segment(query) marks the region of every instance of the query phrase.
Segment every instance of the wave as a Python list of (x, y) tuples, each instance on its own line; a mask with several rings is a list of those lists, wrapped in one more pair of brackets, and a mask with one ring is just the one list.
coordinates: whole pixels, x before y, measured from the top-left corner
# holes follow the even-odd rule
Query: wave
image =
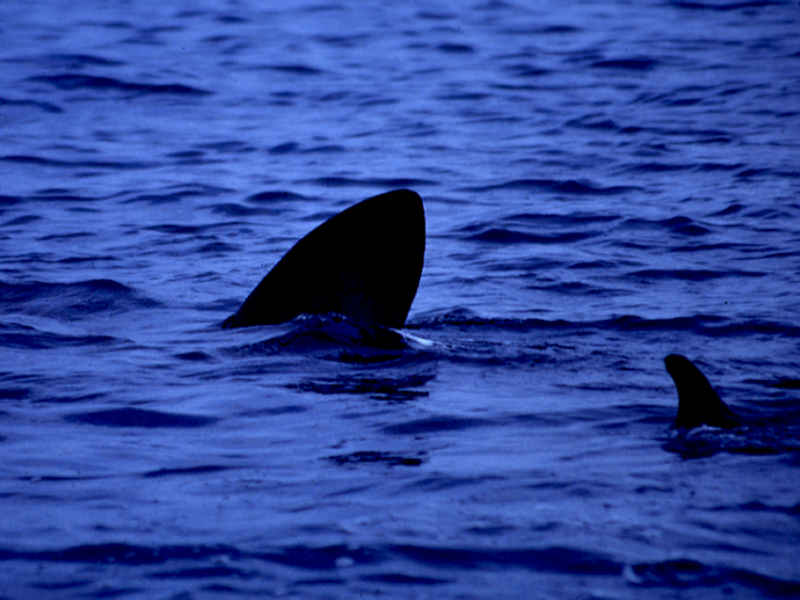
[(204, 416), (175, 413), (129, 407), (76, 413), (65, 416), (66, 421), (110, 427), (161, 428), (174, 428), (201, 427), (218, 422), (217, 418)]
[(158, 205), (176, 202), (197, 197), (215, 197), (231, 193), (233, 190), (217, 186), (201, 184), (180, 184), (166, 187), (161, 193), (149, 192), (143, 193), (137, 190), (122, 192), (121, 197), (130, 196), (121, 201), (126, 204), (142, 202), (152, 205)]
[(42, 55), (14, 57), (3, 59), (3, 62), (16, 63), (16, 64), (27, 63), (32, 63), (49, 67), (56, 67), (68, 69), (80, 69), (86, 67), (115, 67), (127, 64), (122, 61), (92, 54), (72, 53), (47, 53)]
[(29, 107), (36, 108), (49, 113), (60, 113), (64, 112), (62, 108), (51, 102), (38, 101), (23, 99), (13, 99), (0, 97), (0, 106), (11, 107), (17, 106), (22, 107)]
[(146, 472), (141, 476), (148, 478), (152, 478), (178, 476), (186, 476), (203, 475), (209, 473), (214, 473), (231, 469), (231, 467), (220, 465), (200, 465), (198, 466), (183, 468), (167, 468), (154, 470)]
[(423, 434), (436, 433), (447, 431), (460, 431), (469, 429), (480, 428), (500, 424), (493, 421), (485, 419), (465, 417), (447, 416), (441, 415), (439, 416), (412, 420), (387, 426), (382, 429), (383, 432), (392, 435), (405, 435), (418, 436)]
[(141, 229), (144, 231), (153, 231), (173, 235), (199, 236), (198, 234), (225, 226), (227, 224), (220, 222), (215, 222), (202, 225), (187, 225), (166, 223), (164, 224), (148, 226)]
[(504, 27), (499, 33), (510, 35), (530, 36), (543, 35), (561, 35), (579, 33), (584, 32), (583, 28), (573, 25), (559, 24), (547, 25), (541, 24), (537, 21), (535, 24), (521, 25), (516, 25), (509, 27)]
[(270, 147), (267, 151), (271, 154), (283, 155), (284, 154), (310, 154), (323, 153), (321, 154), (345, 152), (345, 146), (334, 144), (306, 147), (305, 148), (296, 142), (286, 142)]
[(121, 283), (108, 279), (96, 279), (69, 283), (54, 283), (35, 281), (14, 283), (0, 282), (0, 308), (5, 312), (11, 312), (52, 317), (68, 321), (85, 318), (101, 313), (114, 313), (140, 309), (150, 309), (161, 305), (160, 303)]
[(758, 278), (766, 276), (767, 273), (756, 271), (728, 270), (722, 271), (703, 269), (646, 269), (629, 272), (625, 274), (624, 277), (639, 279), (660, 280), (668, 280), (673, 279), (687, 281), (704, 281), (728, 277), (745, 278)]
[(207, 207), (210, 212), (219, 215), (235, 218), (252, 216), (257, 215), (265, 215), (274, 216), (283, 213), (283, 211), (270, 208), (247, 206), (232, 202), (212, 204)]
[(728, 589), (737, 586), (757, 590), (770, 596), (789, 597), (800, 594), (800, 581), (790, 581), (764, 575), (754, 571), (741, 569), (711, 566), (690, 558), (677, 558), (663, 561), (634, 563), (626, 568), (624, 574), (627, 581), (634, 585), (644, 587), (663, 587), (687, 589), (692, 588), (710, 588), (724, 585)]
[(672, 5), (682, 9), (701, 10), (724, 12), (745, 10), (773, 6), (783, 6), (782, 2), (775, 0), (750, 0), (741, 2), (723, 2), (719, 3), (709, 2), (681, 1), (672, 1)]
[(430, 186), (439, 185), (436, 181), (414, 178), (352, 178), (332, 176), (303, 180), (297, 183), (309, 183), (319, 185), (323, 187), (371, 187), (383, 189), (404, 188), (413, 188), (421, 186)]
[[(670, 233), (688, 237), (697, 237), (706, 235), (712, 233), (712, 229), (708, 226), (701, 224), (694, 220), (685, 216), (680, 215), (664, 219), (654, 219), (652, 220), (639, 217), (626, 219), (617, 226), (623, 230), (657, 230), (666, 231)], [(737, 247), (734, 242), (729, 242), (730, 246), (723, 245), (720, 247)]]
[(725, 163), (711, 162), (689, 163), (666, 163), (647, 161), (648, 162), (634, 163), (623, 166), (622, 171), (632, 173), (655, 173), (679, 171), (709, 172), (742, 170), (747, 166), (743, 163)]
[(89, 54), (61, 53), (48, 54), (44, 57), (48, 62), (65, 66), (69, 66), (76, 68), (90, 66), (111, 67), (122, 66), (126, 64), (124, 61), (107, 58), (100, 56)]
[(98, 168), (119, 170), (128, 169), (149, 169), (159, 164), (141, 161), (113, 161), (107, 160), (101, 161), (93, 160), (71, 161), (32, 155), (4, 155), (0, 157), (1, 161), (36, 165), (43, 166), (74, 168)]
[(377, 566), (384, 562), (403, 560), (437, 569), (468, 569), (488, 565), (572, 575), (620, 575), (624, 565), (601, 553), (564, 547), (526, 548), (472, 548), (412, 545), (358, 546), (345, 545), (313, 546), (302, 545), (278, 547), (257, 551), (246, 551), (230, 545), (168, 545), (152, 547), (122, 543), (75, 545), (53, 550), (22, 550), (0, 549), (0, 561), (23, 560), (39, 562), (73, 562), (138, 566), (159, 565), (173, 561), (187, 561), (191, 564), (209, 560), (240, 561), (254, 561), (258, 563), (270, 563), (309, 570), (335, 570), (345, 562), (350, 566)]
[(389, 466), (420, 466), (424, 461), (425, 451), (419, 451), (416, 456), (408, 456), (382, 451), (357, 451), (352, 453), (328, 456), (327, 459), (339, 465), (369, 464), (376, 463), (383, 464)]
[(286, 190), (266, 190), (264, 191), (249, 195), (245, 200), (249, 202), (260, 203), (264, 203), (282, 201), (292, 201), (307, 200), (308, 197), (295, 192), (293, 192)]
[(29, 326), (11, 322), (0, 323), (0, 347), (12, 348), (24, 350), (35, 350), (81, 346), (104, 346), (115, 344), (120, 340), (111, 336), (99, 335), (69, 335), (44, 331)]
[(266, 340), (229, 349), (230, 354), (249, 356), (258, 356), (290, 352), (315, 355), (340, 362), (353, 363), (372, 363), (394, 361), (405, 358), (418, 359), (425, 355), (424, 351), (415, 350), (399, 332), (382, 326), (360, 323), (342, 315), (332, 313), (323, 315), (301, 315), (284, 326), (283, 332)]
[(578, 212), (566, 214), (536, 213), (519, 213), (510, 215), (502, 218), (502, 222), (532, 224), (538, 226), (567, 226), (597, 224), (603, 224), (615, 221), (621, 218), (617, 215), (611, 214), (596, 214)]
[(661, 318), (645, 318), (635, 315), (621, 315), (606, 319), (587, 321), (573, 321), (561, 319), (551, 320), (532, 318), (513, 318), (483, 317), (468, 309), (456, 308), (445, 311), (436, 311), (423, 315), (417, 315), (406, 325), (410, 329), (429, 329), (434, 330), (452, 327), (478, 327), (502, 329), (523, 332), (538, 330), (585, 330), (589, 329), (619, 331), (690, 331), (703, 335), (718, 337), (750, 335), (780, 335), (793, 338), (800, 337), (800, 326), (787, 323), (755, 319), (734, 322), (726, 317), (702, 314), (681, 317)]
[(507, 549), (499, 548), (483, 549), (411, 545), (389, 546), (393, 552), (416, 562), (438, 567), (468, 569), (488, 565), (496, 565), (504, 567), (520, 567), (539, 572), (550, 572), (568, 574), (605, 575), (618, 575), (622, 569), (622, 564), (601, 553), (562, 547)]
[(432, 374), (410, 372), (405, 370), (394, 375), (383, 372), (379, 375), (372, 372), (366, 376), (350, 375), (346, 376), (306, 378), (296, 384), (292, 384), (287, 387), (303, 392), (310, 392), (326, 395), (338, 395), (343, 394), (360, 395), (367, 395), (373, 399), (395, 401), (405, 401), (428, 396), (428, 392), (420, 389), (434, 378)]
[(643, 57), (620, 58), (612, 59), (606, 59), (592, 62), (591, 65), (594, 68), (622, 69), (626, 70), (645, 71), (651, 70), (660, 64), (659, 60), (645, 56)]
[(2, 223), (2, 227), (7, 228), (17, 227), (30, 224), (31, 223), (42, 220), (42, 217), (35, 215), (24, 215), (10, 220)]
[(507, 228), (488, 227), (465, 238), (472, 241), (502, 244), (530, 243), (541, 244), (563, 244), (572, 243), (599, 236), (603, 232), (569, 232), (557, 233), (550, 235), (534, 234)]
[(7, 207), (15, 205), (20, 203), (24, 200), (22, 197), (5, 195), (0, 195), (0, 207)]
[(506, 189), (518, 189), (536, 191), (543, 191), (573, 195), (617, 195), (642, 190), (636, 186), (602, 186), (586, 180), (525, 179), (516, 179), (490, 185), (466, 187), (459, 191), (478, 193)]
[[(645, 133), (667, 137), (687, 137), (695, 143), (708, 144), (727, 144), (732, 142), (735, 138), (731, 132), (717, 129), (706, 129), (663, 127), (655, 125), (621, 125), (616, 121), (602, 113), (589, 113), (566, 121), (565, 126), (579, 129), (611, 131), (626, 135)], [(653, 161), (645, 161), (625, 165), (620, 172), (625, 173), (658, 172), (674, 170), (702, 171), (731, 170), (746, 167), (743, 163), (687, 163), (675, 165)], [(678, 95), (681, 90), (676, 91), (654, 95), (641, 94), (634, 101), (638, 103), (658, 103), (670, 106), (691, 103)]]
[(741, 430), (721, 431), (715, 428), (699, 428), (686, 433), (682, 432), (672, 437), (662, 444), (664, 451), (679, 455), (682, 459), (703, 459), (722, 453), (752, 456), (762, 456), (800, 453), (800, 429), (797, 425), (783, 424), (779, 426), (769, 427), (758, 426), (745, 428)]
[(224, 140), (220, 141), (196, 144), (195, 147), (204, 151), (208, 150), (213, 151), (218, 154), (244, 154), (254, 152), (258, 149), (257, 148), (246, 142), (238, 140)]
[(800, 594), (800, 581), (761, 574), (757, 570), (713, 565), (688, 557), (636, 562), (622, 560), (600, 550), (581, 549), (568, 546), (509, 547), (450, 546), (433, 544), (309, 545), (299, 544), (246, 549), (230, 544), (167, 544), (150, 546), (123, 542), (107, 542), (48, 549), (18, 549), (0, 546), (0, 561), (18, 566), (26, 564), (37, 567), (36, 580), (41, 580), (41, 569), (48, 564), (114, 565), (124, 577), (116, 584), (106, 580), (100, 590), (93, 579), (76, 574), (70, 579), (59, 579), (72, 592), (102, 596), (150, 588), (155, 581), (197, 582), (214, 589), (250, 596), (241, 582), (265, 580), (274, 586), (277, 577), (289, 595), (325, 585), (329, 596), (336, 588), (343, 594), (349, 585), (367, 582), (404, 586), (432, 586), (439, 589), (448, 584), (458, 584), (465, 572), (500, 573), (519, 571), (529, 572), (541, 578), (546, 574), (561, 575), (573, 581), (576, 576), (624, 581), (633, 588), (708, 592), (720, 588), (727, 593), (756, 593), (776, 597), (792, 597)]
[(319, 75), (326, 72), (318, 68), (303, 64), (274, 64), (265, 66), (264, 68), (269, 70), (297, 75), (303, 75), (307, 76), (312, 75)]
[(506, 66), (504, 69), (512, 75), (519, 78), (533, 78), (551, 74), (552, 70), (544, 68), (528, 63), (518, 63)]
[[(475, 223), (464, 226), (456, 231), (467, 235), (466, 240), (500, 244), (530, 243), (541, 244), (567, 244), (598, 237), (605, 234), (606, 230), (586, 229), (592, 225), (603, 225), (620, 219), (618, 215), (600, 215), (580, 213), (566, 214), (519, 213), (504, 217), (497, 221)], [(521, 229), (536, 229), (536, 234)]]
[(28, 81), (45, 83), (64, 91), (84, 90), (105, 91), (115, 91), (130, 92), (140, 94), (160, 94), (202, 96), (213, 94), (211, 92), (203, 89), (176, 83), (156, 84), (127, 81), (105, 76), (96, 76), (79, 73), (66, 73), (58, 75), (46, 75), (27, 77)]

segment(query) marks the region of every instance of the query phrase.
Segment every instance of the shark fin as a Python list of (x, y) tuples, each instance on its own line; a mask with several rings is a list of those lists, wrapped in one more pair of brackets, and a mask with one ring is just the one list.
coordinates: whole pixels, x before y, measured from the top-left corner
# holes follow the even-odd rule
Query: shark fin
[(397, 328), (403, 327), (418, 287), (424, 260), (425, 240), (425, 219), (422, 198), (411, 190), (396, 190), (366, 199), (333, 216), (296, 242), (254, 289), (236, 312), (222, 323), (227, 328), (282, 323), (302, 314), (339, 313), (359, 321)]

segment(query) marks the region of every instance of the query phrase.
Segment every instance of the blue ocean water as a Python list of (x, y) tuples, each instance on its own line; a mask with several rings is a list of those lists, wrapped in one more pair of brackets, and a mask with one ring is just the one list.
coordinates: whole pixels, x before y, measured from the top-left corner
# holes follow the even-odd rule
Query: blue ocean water
[[(790, 1), (404, 2), (62, 2), (11, 2), (0, 3), (0, 584), (1, 597), (253, 598), (640, 598), (796, 597), (800, 592), (800, 301), (800, 6)], [(425, 268), (405, 333), (423, 340), (403, 349), (378, 349), (336, 317), (304, 318), (279, 326), (224, 330), (219, 326), (295, 240), (334, 213), (368, 196), (403, 187), (415, 189), (425, 200), (428, 236)], [(727, 433), (706, 428), (681, 437), (671, 431), (677, 397), (661, 361), (671, 351), (696, 359), (726, 401), (753, 424)]]

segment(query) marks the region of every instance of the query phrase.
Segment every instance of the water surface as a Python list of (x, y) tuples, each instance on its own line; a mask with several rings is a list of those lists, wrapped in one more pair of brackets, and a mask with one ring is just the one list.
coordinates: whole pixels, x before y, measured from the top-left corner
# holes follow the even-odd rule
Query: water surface
[[(496, 2), (377, 5), (336, 0), (330, 3), (186, 2), (4, 2), (0, 8), (0, 431), (1, 593), (9, 597), (239, 597), (558, 598), (787, 597), (800, 593), (798, 349), (800, 214), (800, 10), (793, 2)], [(426, 264), (406, 332), (434, 343), (399, 349), (374, 348), (348, 323), (332, 316), (232, 331), (219, 326), (295, 240), (331, 215), (366, 197), (400, 187), (414, 188), (425, 200), (428, 236)], [(670, 430), (677, 398), (661, 361), (671, 351), (696, 359), (728, 404), (757, 425), (730, 432), (705, 430), (677, 439)]]

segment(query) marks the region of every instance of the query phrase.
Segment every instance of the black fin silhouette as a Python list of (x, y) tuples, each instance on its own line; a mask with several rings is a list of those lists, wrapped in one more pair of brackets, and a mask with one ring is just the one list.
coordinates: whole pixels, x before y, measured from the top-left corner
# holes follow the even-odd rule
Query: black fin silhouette
[(672, 378), (678, 393), (678, 412), (673, 426), (677, 428), (692, 428), (704, 425), (723, 428), (731, 428), (741, 425), (741, 421), (721, 399), (714, 390), (706, 377), (692, 362), (682, 355), (670, 354), (664, 360), (666, 370)]
[(424, 260), (425, 240), (425, 220), (422, 200), (418, 194), (409, 190), (397, 190), (369, 198), (333, 216), (298, 241), (280, 260), (247, 297), (237, 312), (223, 321), (223, 327), (229, 328), (286, 322), (301, 314), (340, 313), (356, 320), (391, 327), (403, 327), (418, 287)]

